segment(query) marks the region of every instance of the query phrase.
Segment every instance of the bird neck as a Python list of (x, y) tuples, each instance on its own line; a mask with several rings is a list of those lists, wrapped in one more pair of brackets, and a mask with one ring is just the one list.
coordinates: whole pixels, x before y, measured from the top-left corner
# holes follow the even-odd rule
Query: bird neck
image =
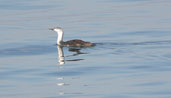
[(58, 31), (57, 33), (58, 35), (57, 42), (58, 46), (59, 44), (60, 46), (63, 41), (63, 31), (61, 30), (62, 31)]

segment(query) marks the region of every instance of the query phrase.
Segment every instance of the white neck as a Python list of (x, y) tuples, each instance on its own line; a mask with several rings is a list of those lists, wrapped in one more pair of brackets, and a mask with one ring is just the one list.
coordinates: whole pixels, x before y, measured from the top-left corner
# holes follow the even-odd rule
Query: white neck
[(56, 31), (58, 35), (57, 40), (57, 44), (60, 45), (61, 45), (61, 43), (63, 40), (63, 31), (58, 29), (53, 30)]

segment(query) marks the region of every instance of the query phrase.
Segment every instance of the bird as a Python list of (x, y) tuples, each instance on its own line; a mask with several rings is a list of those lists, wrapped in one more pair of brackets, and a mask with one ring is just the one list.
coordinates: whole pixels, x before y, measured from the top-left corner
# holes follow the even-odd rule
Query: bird
[(90, 47), (95, 46), (95, 43), (93, 43), (85, 41), (78, 39), (71, 40), (67, 41), (63, 41), (64, 32), (63, 31), (61, 27), (53, 27), (55, 28), (50, 28), (48, 29), (56, 32), (57, 32), (57, 45), (61, 46), (74, 47)]

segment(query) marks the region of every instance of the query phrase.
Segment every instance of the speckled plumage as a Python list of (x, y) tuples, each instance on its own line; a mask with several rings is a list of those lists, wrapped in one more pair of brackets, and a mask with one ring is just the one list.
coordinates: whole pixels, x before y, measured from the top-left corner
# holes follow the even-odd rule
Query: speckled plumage
[(72, 40), (71, 40), (64, 42), (62, 42), (63, 47), (64, 46), (68, 46), (79, 47), (90, 47), (96, 45), (93, 43), (87, 42), (82, 40), (76, 39)]

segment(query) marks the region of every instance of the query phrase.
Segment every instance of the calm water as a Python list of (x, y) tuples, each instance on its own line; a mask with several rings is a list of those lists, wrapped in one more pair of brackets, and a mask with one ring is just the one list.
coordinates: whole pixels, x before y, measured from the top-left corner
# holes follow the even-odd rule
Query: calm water
[[(171, 15), (170, 11), (171, 7), (171, 0), (83, 0), (12, 0), (0, 0), (0, 65), (0, 94), (1, 98), (171, 98), (171, 26)], [(49, 27), (61, 26), (64, 30), (65, 34), (64, 39), (66, 40), (78, 38), (96, 43), (96, 47), (86, 48), (71, 48), (65, 47), (61, 48), (56, 46), (56, 33), (48, 30)]]

